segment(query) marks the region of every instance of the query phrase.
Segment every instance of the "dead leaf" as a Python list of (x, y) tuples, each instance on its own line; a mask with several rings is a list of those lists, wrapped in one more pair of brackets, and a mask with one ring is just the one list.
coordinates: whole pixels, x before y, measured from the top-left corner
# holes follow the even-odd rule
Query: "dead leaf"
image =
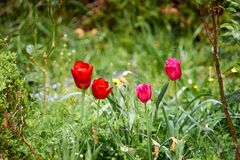
[(154, 147), (154, 159), (156, 159), (157, 160), (157, 159), (159, 155), (159, 147), (160, 146), (156, 145)]
[(96, 129), (95, 127), (94, 127), (91, 128), (92, 133), (92, 137), (96, 145), (97, 143), (98, 145), (99, 141), (97, 134)]
[(172, 137), (172, 143), (170, 149), (170, 151), (175, 152), (176, 148), (177, 140), (176, 138)]

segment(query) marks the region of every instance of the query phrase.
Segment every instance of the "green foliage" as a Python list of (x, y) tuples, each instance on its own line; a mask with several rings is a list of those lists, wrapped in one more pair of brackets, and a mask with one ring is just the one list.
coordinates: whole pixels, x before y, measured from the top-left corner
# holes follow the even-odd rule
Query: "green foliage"
[(228, 22), (224, 23), (220, 26), (223, 31), (222, 36), (222, 40), (226, 43), (232, 45), (236, 44), (240, 45), (240, 20), (239, 22), (240, 16), (240, 2), (237, 0), (229, 0), (226, 8), (225, 7), (225, 12), (228, 12), (227, 17), (228, 15), (228, 20), (231, 20)]
[[(144, 159), (153, 158), (153, 150), (159, 148), (158, 159), (231, 159), (233, 155), (233, 149), (231, 140), (224, 117), (221, 110), (219, 101), (215, 99), (218, 94), (218, 87), (216, 75), (213, 71), (213, 62), (210, 56), (211, 48), (201, 34), (202, 27), (197, 9), (198, 5), (207, 1), (197, 0), (195, 4), (190, 1), (160, 1), (152, 0), (146, 1), (138, 0), (78, 1), (74, 0), (26, 1), (6, 1), (7, 6), (0, 1), (0, 8), (7, 8), (2, 12), (0, 45), (18, 53), (17, 55), (10, 52), (1, 52), (2, 67), (0, 68), (1, 84), (1, 115), (6, 110), (10, 113), (13, 105), (17, 108), (21, 104), (26, 107), (28, 96), (25, 91), (23, 81), (16, 65), (23, 71), (27, 82), (31, 87), (32, 104), (26, 119), (26, 126), (22, 133), (40, 156), (44, 159), (62, 160), (97, 159)], [(82, 104), (80, 91), (76, 89), (72, 80), (70, 70), (75, 60), (81, 60), (89, 62), (94, 65), (93, 78), (103, 77), (110, 81), (117, 78), (119, 83), (110, 83), (114, 87), (112, 94), (105, 100), (101, 101), (99, 126), (96, 132), (97, 102), (93, 98), (89, 88), (86, 92), (85, 106)], [(223, 66), (228, 101), (231, 107), (231, 115), (237, 128), (239, 138), (239, 105), (235, 103), (239, 101), (239, 65), (237, 61), (239, 53), (235, 44), (226, 46), (223, 40), (220, 49)], [(172, 82), (164, 83), (168, 80), (164, 72), (164, 61), (171, 56), (182, 60), (183, 77), (177, 83), (177, 90)], [(153, 93), (152, 101), (147, 104), (147, 113), (143, 106), (136, 98), (134, 91), (135, 85), (142, 82), (152, 83)], [(14, 151), (8, 147), (9, 155), (15, 155), (17, 160), (27, 155), (26, 159), (34, 159), (26, 146), (7, 133), (6, 136), (11, 139), (11, 146), (17, 146)], [(222, 19), (230, 24), (221, 29), (221, 33), (229, 32), (228, 38), (235, 41), (231, 29), (237, 30), (237, 25), (230, 26), (236, 19), (229, 20), (226, 8)], [(48, 104), (43, 106), (44, 88), (46, 89)], [(83, 106), (87, 117), (81, 122), (81, 110)], [(235, 9), (228, 9), (234, 13), (238, 9), (230, 1), (226, 3)], [(17, 102), (16, 91), (21, 91), (21, 100)], [(49, 76), (46, 82), (41, 71), (46, 71)], [(4, 97), (6, 92), (11, 93), (9, 97)], [(76, 28), (81, 30), (81, 34), (76, 32)], [(122, 77), (123, 73), (128, 73), (132, 73)], [(21, 119), (21, 117), (13, 120), (17, 122)], [(25, 120), (25, 110), (22, 116)], [(92, 28), (96, 29), (94, 34)], [(7, 102), (5, 98), (10, 98)]]
[(17, 130), (22, 131), (25, 123), (25, 120), (28, 108), (28, 96), (24, 80), (16, 65), (16, 54), (8, 51), (0, 51), (0, 61), (1, 59), (0, 68), (0, 82), (1, 80), (0, 89), (0, 125), (1, 123), (0, 130), (0, 136), (1, 138), (0, 143), (0, 147), (1, 153), (5, 157), (16, 159), (18, 159), (21, 154), (17, 152), (16, 148), (18, 148), (20, 144), (19, 139), (18, 141), (14, 135), (10, 132), (8, 130), (4, 125), (6, 126), (6, 121), (4, 117), (5, 112), (10, 114), (10, 119), (14, 124)]

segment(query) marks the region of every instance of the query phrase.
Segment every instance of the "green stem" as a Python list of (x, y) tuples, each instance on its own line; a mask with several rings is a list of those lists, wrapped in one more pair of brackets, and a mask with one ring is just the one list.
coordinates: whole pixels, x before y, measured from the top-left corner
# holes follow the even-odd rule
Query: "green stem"
[(47, 107), (48, 99), (47, 84), (48, 79), (48, 75), (46, 70), (45, 69), (43, 74), (44, 80), (44, 102), (45, 110), (45, 114), (47, 114), (48, 110), (48, 105)]
[(96, 132), (98, 135), (99, 122), (99, 114), (100, 104), (100, 100), (98, 100), (97, 105), (97, 121)]
[(147, 143), (148, 149), (148, 156), (149, 158), (147, 159), (152, 160), (152, 148), (151, 133), (151, 124), (152, 126), (150, 119), (149, 118), (149, 114), (146, 103), (144, 104), (145, 106), (145, 117), (146, 121), (147, 135), (148, 145)]
[[(98, 100), (97, 103), (97, 118), (96, 131), (96, 135), (98, 135), (99, 121), (99, 114), (100, 104), (100, 100)], [(94, 143), (93, 151), (95, 151), (96, 147), (96, 143)]]
[(81, 118), (83, 123), (85, 116), (85, 90), (83, 87), (82, 92), (81, 98), (83, 99), (81, 99), (82, 103), (82, 105)]
[(55, 44), (56, 30), (56, 24), (55, 20), (53, 16), (53, 9), (51, 5), (51, 1), (49, 0), (48, 1), (48, 13), (51, 19), (52, 25), (52, 47), (55, 48)]
[(44, 106), (45, 110), (44, 113), (47, 114), (48, 110), (48, 105), (47, 107), (48, 99), (48, 95), (47, 86), (48, 78), (48, 74), (47, 70), (43, 67), (36, 61), (35, 56), (34, 58), (31, 54), (30, 57), (29, 57), (32, 62), (33, 62), (36, 67), (40, 69), (40, 70), (43, 74), (44, 82)]
[(175, 85), (175, 99), (177, 110), (177, 114), (176, 119), (177, 117), (176, 122), (176, 133), (177, 135), (176, 136), (178, 140), (179, 130), (179, 109), (177, 97), (177, 81), (174, 81)]
[(177, 98), (177, 83), (178, 82), (174, 81), (174, 85), (175, 89), (174, 87), (175, 93), (175, 97), (176, 105), (178, 101)]

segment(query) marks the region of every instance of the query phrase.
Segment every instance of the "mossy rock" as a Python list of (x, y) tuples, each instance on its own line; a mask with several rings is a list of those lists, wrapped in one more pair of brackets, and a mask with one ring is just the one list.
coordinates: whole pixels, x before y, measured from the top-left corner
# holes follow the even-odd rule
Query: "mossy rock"
[(0, 62), (1, 60), (0, 67), (0, 108), (0, 138), (1, 136), (0, 145), (0, 155), (3, 155), (5, 159), (18, 159), (24, 155), (16, 149), (20, 147), (18, 145), (23, 145), (21, 141), (8, 130), (4, 125), (4, 112), (8, 113), (10, 116), (9, 118), (19, 132), (21, 133), (25, 123), (24, 120), (27, 114), (28, 106), (28, 94), (25, 82), (16, 64), (16, 54), (8, 51), (0, 51)]

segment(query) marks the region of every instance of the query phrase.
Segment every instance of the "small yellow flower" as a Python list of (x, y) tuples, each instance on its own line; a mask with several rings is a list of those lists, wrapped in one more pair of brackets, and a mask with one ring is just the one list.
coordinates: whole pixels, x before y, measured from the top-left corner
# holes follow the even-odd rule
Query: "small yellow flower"
[(130, 74), (134, 74), (130, 71), (124, 71), (118, 78), (114, 78), (112, 79), (112, 83), (113, 83), (118, 86), (121, 85), (128, 85), (128, 82), (126, 78), (124, 77), (126, 77)]
[(112, 83), (116, 84), (114, 85), (119, 85), (121, 83), (119, 79), (115, 78), (113, 80), (112, 78)]
[(211, 77), (209, 79), (208, 77), (208, 81), (211, 83), (214, 82), (215, 79)]
[(196, 83), (193, 87), (194, 89), (198, 89), (199, 88), (197, 84)]

